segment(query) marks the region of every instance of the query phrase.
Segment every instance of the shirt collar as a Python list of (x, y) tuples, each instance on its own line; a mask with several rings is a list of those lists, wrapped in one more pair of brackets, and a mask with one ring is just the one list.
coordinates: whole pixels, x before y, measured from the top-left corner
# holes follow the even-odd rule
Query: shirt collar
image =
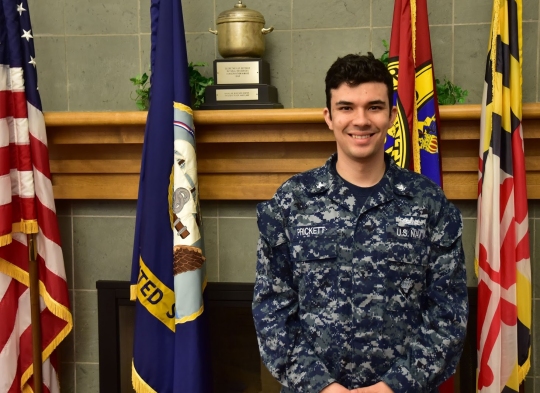
[[(335, 163), (337, 159), (337, 153), (334, 153), (326, 162), (324, 166), (319, 168), (314, 179), (316, 179), (306, 190), (311, 194), (316, 194), (327, 193), (330, 198), (352, 211), (354, 210), (354, 205), (351, 201), (352, 193), (335, 169)], [(412, 196), (413, 192), (408, 183), (402, 182), (404, 169), (399, 167), (391, 157), (385, 153), (385, 160), (387, 169), (381, 181), (381, 187), (378, 187), (378, 192), (370, 197), (362, 209), (363, 212), (368, 209), (394, 199), (395, 195)]]

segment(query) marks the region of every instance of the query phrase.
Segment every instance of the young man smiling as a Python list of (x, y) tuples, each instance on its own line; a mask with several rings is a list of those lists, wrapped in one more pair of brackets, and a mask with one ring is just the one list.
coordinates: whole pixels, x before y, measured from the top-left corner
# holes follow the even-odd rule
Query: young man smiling
[(423, 176), (398, 167), (384, 152), (385, 137), (396, 116), (396, 109), (392, 105), (392, 77), (382, 63), (370, 55), (349, 55), (338, 59), (327, 72), (325, 120), (336, 139), (337, 151), (324, 166), (292, 177), (279, 188), (272, 199), (258, 205), (259, 244), (253, 312), (262, 360), (281, 384), (283, 393), (333, 393), (436, 392), (438, 386), (454, 372), (462, 350), (468, 312), (464, 258), (461, 241), (462, 221), (459, 211), (447, 201), (440, 187)]
[(370, 187), (379, 182), (385, 172), (384, 147), (387, 131), (394, 122), (397, 111), (388, 100), (387, 86), (380, 82), (366, 82), (355, 86), (350, 86), (346, 83), (342, 83), (336, 88), (331, 90), (331, 102), (329, 108), (324, 108), (324, 117), (329, 129), (333, 131), (337, 144), (337, 156), (336, 169), (341, 177), (360, 187)]

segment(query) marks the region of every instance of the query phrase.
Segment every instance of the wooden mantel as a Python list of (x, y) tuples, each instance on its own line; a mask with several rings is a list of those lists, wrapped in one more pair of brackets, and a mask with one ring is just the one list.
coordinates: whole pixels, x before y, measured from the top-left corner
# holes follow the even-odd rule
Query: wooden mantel
[[(199, 182), (202, 200), (261, 200), (270, 198), (281, 183), (295, 173), (321, 165), (335, 149), (333, 136), (324, 123), (321, 109), (277, 109), (273, 110), (195, 111)], [(56, 199), (136, 199), (146, 116), (146, 112), (51, 112), (45, 114), (51, 163), (52, 180)], [(441, 106), (441, 143), (444, 189), (448, 199), (476, 199), (477, 191), (480, 105), (475, 105)], [(523, 105), (523, 115), (528, 191), (529, 199), (540, 199), (540, 103)]]

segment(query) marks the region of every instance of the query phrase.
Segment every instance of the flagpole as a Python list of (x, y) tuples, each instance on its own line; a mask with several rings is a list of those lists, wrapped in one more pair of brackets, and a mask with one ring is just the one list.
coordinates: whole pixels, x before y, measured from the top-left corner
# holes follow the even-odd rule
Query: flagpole
[(30, 291), (31, 314), (32, 332), (33, 364), (34, 393), (42, 393), (42, 383), (43, 379), (42, 374), (42, 355), (40, 308), (39, 279), (39, 270), (36, 258), (34, 234), (27, 234), (29, 258), (29, 269)]

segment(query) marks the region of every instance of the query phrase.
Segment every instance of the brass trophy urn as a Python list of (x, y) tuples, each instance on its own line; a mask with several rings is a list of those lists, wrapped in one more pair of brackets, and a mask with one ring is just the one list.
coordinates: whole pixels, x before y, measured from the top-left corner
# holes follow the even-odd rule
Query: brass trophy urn
[(233, 8), (220, 13), (216, 22), (217, 30), (208, 29), (210, 32), (218, 36), (218, 50), (223, 59), (215, 59), (213, 68), (215, 84), (206, 88), (205, 95), (205, 100), (200, 109), (251, 109), (284, 108), (278, 101), (277, 89), (270, 84), (270, 68), (268, 62), (262, 59), (265, 49), (265, 35), (271, 33), (275, 28), (265, 28), (265, 19), (260, 12), (249, 9), (239, 0)]

